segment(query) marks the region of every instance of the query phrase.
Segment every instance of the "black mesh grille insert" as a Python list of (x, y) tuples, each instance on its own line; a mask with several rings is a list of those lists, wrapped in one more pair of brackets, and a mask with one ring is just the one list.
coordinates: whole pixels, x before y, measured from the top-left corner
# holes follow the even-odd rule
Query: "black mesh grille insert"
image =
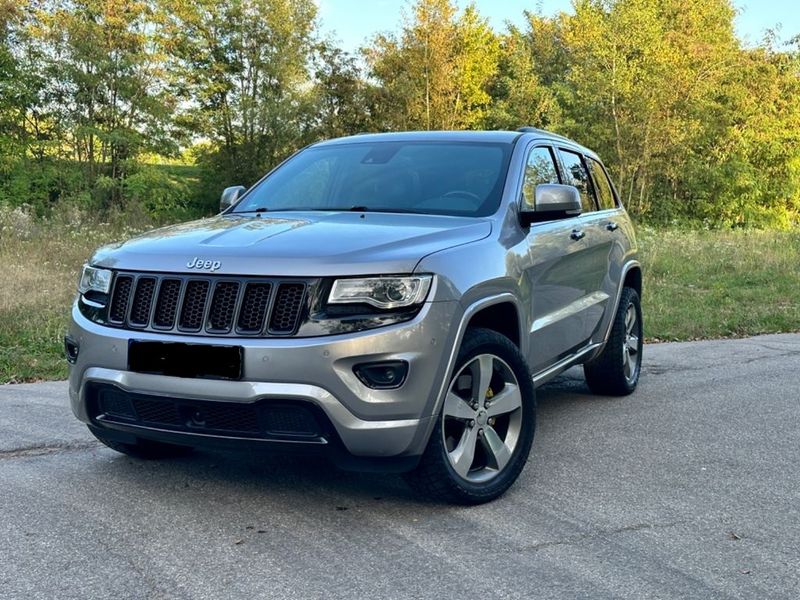
[(106, 389), (101, 392), (100, 397), (100, 409), (103, 413), (128, 419), (136, 419), (136, 413), (135, 413), (130, 399), (127, 394), (113, 389)]
[(266, 428), (268, 432), (277, 435), (317, 435), (319, 428), (312, 414), (307, 409), (297, 406), (278, 406), (269, 408), (265, 413)]
[(161, 284), (159, 291), (157, 303), (153, 321), (154, 327), (169, 329), (174, 327), (181, 287), (181, 281), (177, 279), (164, 279)]
[(244, 333), (258, 333), (262, 330), (272, 285), (268, 283), (247, 283), (237, 325), (237, 331)]
[(141, 277), (137, 282), (130, 314), (128, 322), (132, 325), (144, 327), (149, 323), (150, 315), (155, 287), (156, 283), (156, 279), (152, 277)]
[(305, 285), (298, 283), (285, 283), (278, 286), (277, 294), (270, 320), (269, 327), (270, 333), (283, 334), (290, 334), (294, 332), (298, 324), (298, 319), (300, 315), (305, 292)]
[(202, 326), (209, 286), (209, 282), (205, 280), (190, 280), (187, 284), (186, 290), (181, 310), (179, 328), (192, 331), (199, 331)]
[(232, 326), (236, 307), (236, 303), (240, 285), (238, 282), (222, 282), (216, 283), (209, 312), (208, 323), (208, 327), (209, 331), (220, 332), (229, 332)]
[(144, 422), (152, 424), (173, 425), (178, 425), (182, 422), (176, 404), (170, 401), (160, 400), (151, 400), (139, 398), (134, 398), (133, 402), (135, 410), (139, 419)]
[(260, 432), (257, 413), (255, 407), (248, 405), (219, 404), (209, 403), (204, 406), (196, 409), (190, 417), (190, 423), (194, 422), (207, 429), (222, 431), (249, 433), (256, 434)]
[(133, 277), (124, 275), (121, 275), (117, 277), (111, 304), (109, 311), (109, 320), (118, 323), (123, 323), (125, 320), (129, 301), (133, 283)]

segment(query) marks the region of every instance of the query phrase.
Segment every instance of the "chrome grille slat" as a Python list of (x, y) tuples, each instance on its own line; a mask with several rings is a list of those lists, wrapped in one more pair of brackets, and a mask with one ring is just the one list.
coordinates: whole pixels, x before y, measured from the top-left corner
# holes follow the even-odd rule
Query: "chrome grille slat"
[(311, 280), (283, 279), (264, 277), (238, 277), (194, 274), (188, 275), (117, 272), (109, 308), (109, 325), (141, 331), (154, 331), (213, 336), (272, 337), (284, 337), (294, 335), (307, 312), (306, 299)]

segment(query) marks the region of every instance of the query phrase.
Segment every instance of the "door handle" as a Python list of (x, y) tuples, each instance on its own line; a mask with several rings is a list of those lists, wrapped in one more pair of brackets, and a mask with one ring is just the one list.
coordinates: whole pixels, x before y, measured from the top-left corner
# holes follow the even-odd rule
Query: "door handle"
[(615, 222), (608, 222), (606, 225), (606, 229), (611, 232), (615, 231), (619, 228), (619, 224)]
[(570, 237), (571, 239), (576, 241), (580, 240), (585, 237), (586, 233), (581, 230), (575, 229), (571, 232)]

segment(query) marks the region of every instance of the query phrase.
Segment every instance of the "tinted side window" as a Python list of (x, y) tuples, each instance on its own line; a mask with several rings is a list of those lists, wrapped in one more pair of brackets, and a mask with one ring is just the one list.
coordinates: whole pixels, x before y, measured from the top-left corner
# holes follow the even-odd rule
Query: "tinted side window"
[(590, 157), (587, 161), (591, 170), (598, 201), (602, 210), (615, 208), (616, 204), (610, 183), (607, 175), (601, 164)]
[(596, 211), (591, 183), (587, 169), (581, 155), (567, 150), (559, 150), (566, 172), (566, 184), (575, 186), (579, 190), (581, 198), (583, 213)]
[(530, 153), (526, 165), (522, 192), (523, 198), (523, 202), (530, 207), (534, 207), (535, 189), (538, 184), (551, 183), (558, 184), (560, 182), (553, 155), (551, 149), (547, 147), (536, 147)]

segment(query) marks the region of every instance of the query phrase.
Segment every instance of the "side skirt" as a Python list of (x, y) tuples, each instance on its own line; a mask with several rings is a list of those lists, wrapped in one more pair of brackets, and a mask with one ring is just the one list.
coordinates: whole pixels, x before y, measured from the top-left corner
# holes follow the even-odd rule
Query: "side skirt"
[(594, 343), (586, 346), (578, 352), (563, 359), (551, 366), (541, 371), (533, 376), (534, 387), (538, 387), (555, 377), (574, 365), (584, 362), (586, 358), (604, 345), (603, 343)]

